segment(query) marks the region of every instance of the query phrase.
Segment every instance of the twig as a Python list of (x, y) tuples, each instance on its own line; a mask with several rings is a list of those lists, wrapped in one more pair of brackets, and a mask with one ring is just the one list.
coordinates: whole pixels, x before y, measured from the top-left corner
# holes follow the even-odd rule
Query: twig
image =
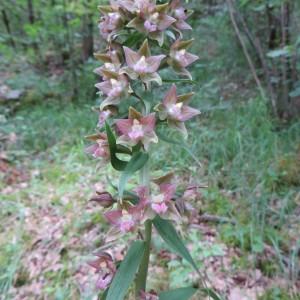
[(238, 10), (234, 10), (239, 19), (242, 25), (244, 30), (250, 41), (257, 53), (257, 54), (262, 66), (268, 91), (271, 99), (271, 103), (274, 115), (277, 116), (278, 111), (277, 110), (276, 98), (275, 95), (271, 81), (271, 76), (269, 68), (259, 39), (258, 37), (253, 35), (249, 29), (249, 28), (244, 18)]
[(200, 223), (201, 222), (205, 223), (209, 222), (216, 223), (229, 223), (233, 225), (236, 225), (237, 223), (235, 220), (228, 218), (215, 215), (205, 214), (207, 213), (200, 215), (198, 219)]
[(248, 63), (250, 69), (257, 86), (260, 92), (262, 98), (265, 100), (267, 99), (263, 88), (261, 83), (257, 75), (256, 70), (248, 51), (244, 41), (241, 35), (239, 28), (238, 28), (234, 14), (235, 11), (233, 5), (232, 0), (226, 0), (228, 5), (229, 11), (230, 16), (232, 24), (234, 28), (235, 32), (242, 47), (243, 51)]

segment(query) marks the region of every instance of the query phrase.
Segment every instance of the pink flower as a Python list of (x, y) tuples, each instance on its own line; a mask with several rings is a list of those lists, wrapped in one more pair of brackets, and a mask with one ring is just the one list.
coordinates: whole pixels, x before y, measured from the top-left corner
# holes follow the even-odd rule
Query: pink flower
[(133, 231), (142, 218), (143, 210), (141, 206), (133, 206), (126, 209), (122, 209), (114, 210), (109, 211), (104, 214), (107, 220), (116, 227), (122, 232), (124, 233), (128, 232)]
[(181, 0), (173, 0), (170, 5), (173, 15), (173, 17), (177, 20), (171, 25), (174, 26), (179, 32), (181, 37), (181, 30), (192, 30), (192, 27), (187, 23), (185, 21), (189, 16), (188, 12), (185, 8), (181, 6), (180, 1)]
[(149, 189), (143, 186), (137, 187), (136, 192), (140, 199), (139, 206), (144, 208), (145, 212), (144, 217), (151, 219), (155, 217), (153, 212), (161, 216), (166, 214), (169, 210), (172, 205), (172, 199), (174, 196), (177, 187), (173, 184), (162, 184), (158, 185), (159, 193), (152, 195), (150, 195)]
[(98, 124), (96, 125), (100, 128), (104, 128), (102, 127), (104, 126), (106, 121), (112, 114), (112, 112), (108, 109), (106, 110), (104, 110), (99, 113)]
[(126, 76), (121, 74), (120, 76), (119, 74), (112, 72), (106, 72), (106, 74), (109, 74), (113, 77), (108, 80), (102, 82), (95, 85), (103, 94), (107, 96), (103, 101), (100, 106), (100, 110), (102, 110), (107, 106), (111, 105), (115, 106), (119, 104), (122, 98), (124, 98), (128, 96), (128, 95), (131, 91), (128, 80)]
[(107, 138), (107, 135), (104, 133), (99, 133), (91, 136), (89, 136), (86, 138), (95, 142), (97, 142), (96, 143), (86, 148), (86, 152), (89, 154), (90, 154), (95, 158), (103, 157), (105, 160), (109, 160), (110, 158), (109, 146)]
[(153, 211), (160, 215), (164, 215), (168, 210), (170, 204), (175, 192), (176, 188), (177, 187), (173, 184), (165, 184), (159, 186), (160, 192), (160, 194), (151, 197), (151, 207)]
[(111, 78), (111, 74), (113, 73), (117, 73), (118, 74), (120, 70), (121, 64), (118, 54), (116, 50), (112, 50), (107, 53), (99, 53), (95, 54), (95, 58), (103, 62), (104, 64), (100, 67), (95, 69), (94, 72), (102, 77), (103, 80), (108, 80)]
[(131, 79), (135, 80), (139, 78), (146, 84), (149, 89), (150, 86), (150, 82), (153, 81), (157, 82), (160, 86), (163, 82), (157, 72), (161, 62), (165, 57), (165, 55), (161, 55), (151, 56), (151, 55), (147, 40), (146, 39), (138, 52), (136, 52), (127, 47), (123, 47), (124, 49), (125, 56), (127, 67), (123, 68), (123, 72), (127, 74)]
[(121, 135), (117, 140), (117, 143), (132, 146), (134, 146), (140, 143), (143, 145), (147, 151), (151, 142), (156, 143), (159, 141), (154, 131), (155, 125), (155, 115), (156, 114), (152, 113), (146, 116), (143, 116), (138, 112), (132, 108), (130, 108), (129, 113), (129, 119), (120, 119), (116, 121), (117, 128)]
[(151, 5), (154, 5), (154, 1), (152, 0), (119, 0), (118, 3), (120, 6), (121, 7), (131, 13), (137, 13), (145, 10), (145, 8)]
[(159, 119), (163, 120), (167, 119), (169, 125), (179, 130), (186, 136), (187, 132), (185, 127), (184, 122), (201, 113), (200, 111), (186, 105), (187, 101), (193, 96), (193, 92), (189, 94), (178, 96), (177, 95), (176, 85), (174, 83), (171, 88), (166, 95), (162, 103), (156, 106), (155, 108), (159, 113)]
[(101, 253), (96, 255), (99, 257), (94, 261), (89, 262), (88, 264), (94, 268), (96, 269), (96, 271), (99, 275), (98, 279), (96, 283), (96, 287), (99, 289), (104, 290), (108, 287), (112, 280), (115, 274), (116, 270), (116, 268), (112, 258), (110, 254), (106, 253)]
[(124, 23), (123, 19), (118, 9), (118, 7), (112, 4), (111, 6), (99, 6), (100, 11), (104, 14), (103, 15), (98, 26), (100, 31), (101, 36), (108, 41), (110, 41), (113, 36), (123, 27)]
[(186, 68), (187, 67), (198, 59), (199, 57), (195, 55), (188, 52), (187, 53), (187, 49), (192, 45), (193, 40), (184, 41), (178, 40), (176, 40), (171, 47), (170, 52), (170, 58), (168, 59), (168, 63), (172, 66), (175, 71), (180, 74), (188, 77), (192, 80), (192, 76)]
[(145, 34), (149, 36), (149, 38), (153, 39), (158, 41), (159, 45), (162, 46), (164, 41), (164, 31), (174, 23), (176, 19), (172, 17), (167, 15), (167, 11), (170, 5), (167, 3), (159, 5), (155, 5), (153, 2), (145, 1), (142, 5), (138, 5), (140, 9), (137, 11), (138, 15), (131, 21), (126, 26), (134, 28), (140, 32)]

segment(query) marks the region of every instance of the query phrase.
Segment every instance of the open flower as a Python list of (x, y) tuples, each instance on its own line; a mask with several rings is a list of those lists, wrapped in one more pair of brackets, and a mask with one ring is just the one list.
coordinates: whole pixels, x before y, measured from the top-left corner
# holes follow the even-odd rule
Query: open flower
[(143, 212), (142, 206), (132, 206), (128, 208), (113, 210), (106, 212), (104, 215), (108, 221), (112, 224), (119, 230), (124, 233), (128, 232), (133, 231), (142, 218)]
[(146, 39), (137, 53), (131, 49), (127, 47), (123, 47), (125, 55), (126, 62), (128, 67), (123, 68), (124, 73), (126, 73), (131, 79), (135, 80), (139, 78), (145, 83), (149, 90), (151, 81), (156, 81), (160, 86), (163, 82), (157, 72), (161, 62), (165, 57), (165, 55), (161, 55), (151, 56), (151, 55), (147, 40)]
[(102, 77), (103, 80), (108, 80), (112, 77), (110, 72), (119, 73), (121, 65), (120, 59), (119, 58), (118, 53), (116, 50), (112, 50), (107, 53), (97, 53), (95, 54), (95, 58), (103, 62), (104, 63), (102, 66), (95, 69), (94, 72)]
[(169, 65), (178, 73), (192, 79), (192, 77), (190, 73), (186, 68), (191, 64), (200, 58), (196, 55), (187, 52), (187, 50), (191, 45), (193, 41), (194, 40), (182, 41), (178, 39), (172, 45), (170, 51), (170, 56), (168, 60)]
[(160, 192), (159, 194), (151, 197), (151, 203), (150, 205), (153, 211), (160, 215), (164, 215), (168, 210), (171, 203), (172, 198), (174, 195), (176, 188), (177, 187), (173, 184), (165, 184), (159, 186)]
[(176, 86), (174, 83), (171, 88), (166, 95), (162, 103), (157, 105), (155, 109), (159, 112), (159, 119), (163, 120), (167, 119), (169, 125), (179, 130), (187, 137), (187, 131), (185, 127), (184, 122), (201, 113), (200, 111), (191, 107), (186, 104), (193, 95), (193, 93), (188, 94), (179, 96), (177, 96), (177, 91)]
[(118, 74), (114, 72), (111, 72), (105, 71), (106, 76), (111, 76), (111, 78), (102, 82), (98, 83), (95, 85), (103, 94), (107, 96), (103, 101), (100, 106), (100, 110), (102, 110), (107, 106), (111, 105), (115, 106), (119, 104), (122, 98), (126, 98), (131, 91), (127, 77), (123, 74)]
[(104, 253), (96, 254), (97, 257), (99, 257), (95, 260), (88, 263), (91, 266), (96, 269), (96, 271), (99, 275), (98, 279), (96, 283), (96, 287), (101, 290), (105, 290), (108, 287), (112, 280), (116, 272), (116, 267), (114, 263), (113, 259), (110, 254), (103, 252)]
[(134, 146), (141, 143), (147, 151), (151, 142), (155, 143), (159, 142), (154, 130), (155, 126), (155, 115), (154, 113), (144, 116), (132, 108), (129, 108), (129, 119), (120, 119), (116, 121), (117, 128), (121, 135), (117, 140), (117, 144), (122, 144), (130, 146)]
[(172, 198), (173, 198), (177, 187), (173, 184), (169, 183), (170, 184), (164, 184), (158, 185), (159, 193), (150, 194), (149, 189), (143, 186), (137, 187), (136, 192), (140, 200), (139, 205), (142, 207), (146, 208), (145, 211), (144, 217), (150, 219), (154, 218), (156, 213), (157, 215), (165, 216), (167, 212), (169, 212), (170, 208), (174, 206), (172, 202)]
[(104, 128), (102, 127), (104, 126), (106, 121), (112, 114), (111, 110), (107, 109), (106, 110), (100, 111), (98, 119), (98, 124), (96, 125), (100, 128)]
[(105, 160), (109, 160), (110, 159), (109, 144), (107, 139), (107, 135), (104, 133), (97, 133), (99, 134), (92, 135), (87, 137), (87, 139), (95, 142), (96, 143), (86, 148), (86, 152), (89, 154), (90, 154), (95, 158), (103, 157)]
[(115, 34), (123, 27), (124, 23), (121, 13), (119, 11), (117, 6), (113, 5), (109, 6), (99, 6), (99, 8), (103, 15), (98, 26), (101, 36), (108, 41), (110, 41)]
[(147, 1), (139, 8), (142, 8), (138, 11), (138, 15), (131, 21), (126, 26), (134, 28), (140, 32), (145, 34), (149, 36), (149, 38), (153, 39), (158, 41), (159, 45), (162, 46), (164, 41), (164, 31), (174, 23), (176, 19), (166, 14), (170, 4), (167, 3), (159, 5), (156, 5), (152, 2)]
[(151, 5), (155, 5), (154, 1), (152, 0), (119, 0), (118, 3), (120, 6), (122, 8), (126, 10), (131, 13), (137, 13), (143, 11), (144, 11), (145, 7), (147, 7)]
[(181, 6), (180, 0), (173, 0), (170, 5), (170, 6), (172, 12), (172, 16), (177, 20), (172, 25), (179, 33), (181, 37), (182, 35), (181, 30), (192, 30), (192, 27), (187, 23), (185, 21), (189, 16), (188, 10)]

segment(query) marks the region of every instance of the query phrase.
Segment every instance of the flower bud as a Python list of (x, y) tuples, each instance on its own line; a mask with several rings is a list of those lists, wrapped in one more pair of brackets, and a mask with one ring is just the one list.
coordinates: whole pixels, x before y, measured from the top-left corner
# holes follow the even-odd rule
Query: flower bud
[(98, 203), (101, 206), (105, 208), (108, 208), (112, 206), (115, 201), (111, 194), (107, 192), (95, 192), (98, 194), (96, 195), (90, 199), (90, 201), (94, 201)]

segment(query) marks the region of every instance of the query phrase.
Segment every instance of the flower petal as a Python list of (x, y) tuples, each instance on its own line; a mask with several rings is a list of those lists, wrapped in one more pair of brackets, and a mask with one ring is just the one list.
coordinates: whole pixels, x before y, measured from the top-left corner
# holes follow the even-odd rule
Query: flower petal
[(199, 59), (200, 58), (196, 55), (190, 53), (186, 53), (184, 58), (185, 58), (182, 65), (184, 67), (186, 67)]
[(158, 27), (159, 31), (163, 31), (176, 21), (176, 19), (165, 14), (161, 14), (160, 17), (159, 24), (158, 22)]
[(164, 200), (166, 201), (170, 201), (173, 197), (175, 193), (176, 189), (176, 186), (173, 184), (163, 184), (159, 186), (161, 193), (165, 194), (164, 195)]
[(155, 117), (155, 113), (152, 113), (142, 118), (140, 121), (141, 124), (144, 125), (144, 129), (145, 133), (150, 132), (152, 132), (154, 130), (156, 121)]
[(183, 20), (178, 20), (177, 22), (173, 24), (177, 29), (182, 30), (192, 30), (192, 28), (188, 23)]
[(122, 211), (120, 210), (113, 210), (109, 211), (105, 213), (104, 214), (105, 217), (111, 224), (116, 225), (118, 224), (119, 220), (122, 216)]
[(176, 104), (177, 100), (177, 89), (175, 84), (173, 84), (169, 91), (167, 93), (164, 99), (163, 100), (163, 105), (166, 107), (168, 107), (172, 105)]
[(182, 121), (183, 122), (188, 120), (194, 117), (195, 116), (200, 114), (200, 111), (191, 107), (184, 105), (182, 108), (180, 117), (180, 121)]
[(136, 62), (141, 58), (140, 54), (125, 46), (123, 47), (126, 61), (127, 65), (131, 68), (133, 68)]
[(118, 130), (121, 134), (126, 135), (130, 132), (133, 122), (131, 119), (119, 119), (117, 120), (116, 121), (116, 125)]
[(106, 81), (104, 81), (96, 84), (95, 87), (101, 91), (106, 95), (108, 95), (112, 88), (111, 82), (108, 80)]
[(157, 71), (159, 67), (162, 60), (163, 59), (167, 56), (163, 55), (158, 55), (156, 56), (151, 56), (147, 58), (146, 57), (146, 62), (148, 66), (147, 69), (147, 73), (153, 73)]

